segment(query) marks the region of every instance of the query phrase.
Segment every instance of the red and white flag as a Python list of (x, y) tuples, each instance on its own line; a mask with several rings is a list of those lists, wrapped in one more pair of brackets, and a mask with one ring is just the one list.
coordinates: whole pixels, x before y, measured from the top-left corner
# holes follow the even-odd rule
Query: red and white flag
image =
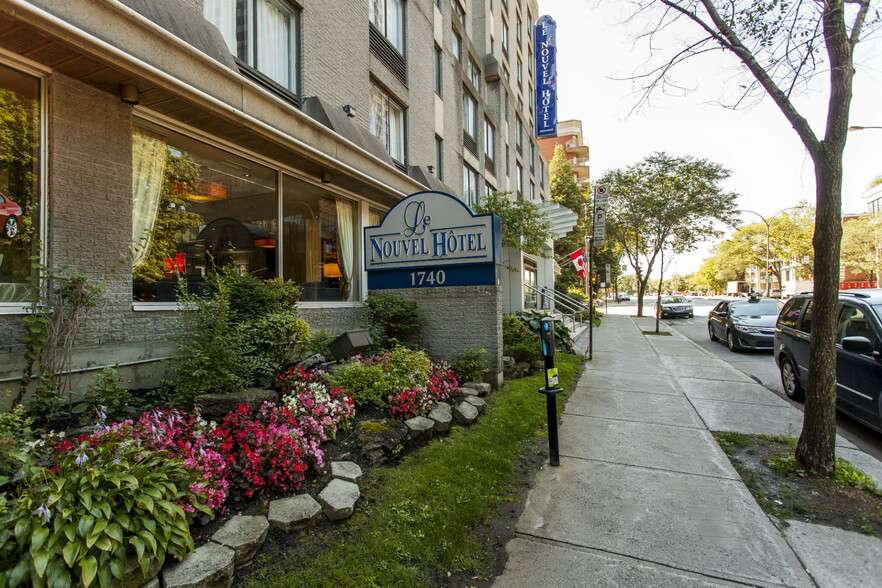
[(580, 277), (584, 278), (585, 274), (585, 262), (582, 248), (579, 249), (569, 254), (569, 256), (573, 262), (578, 272)]

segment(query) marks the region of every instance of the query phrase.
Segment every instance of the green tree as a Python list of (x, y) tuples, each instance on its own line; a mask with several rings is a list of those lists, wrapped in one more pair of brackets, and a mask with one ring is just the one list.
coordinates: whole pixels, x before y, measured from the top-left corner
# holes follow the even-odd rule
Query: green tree
[(729, 171), (717, 164), (691, 157), (673, 157), (663, 153), (654, 153), (635, 165), (607, 172), (599, 181), (609, 188), (608, 238), (616, 242), (636, 274), (638, 302), (638, 316), (642, 316), (644, 294), (648, 279), (663, 248), (672, 253), (680, 253), (692, 250), (700, 240), (723, 234), (717, 227), (718, 222), (731, 223), (735, 217), (735, 194), (723, 190), (720, 184), (729, 177)]
[(547, 258), (549, 254), (545, 252), (546, 244), (552, 237), (551, 227), (546, 215), (541, 211), (538, 205), (530, 201), (513, 201), (507, 198), (508, 192), (495, 192), (483, 197), (474, 210), (480, 214), (495, 214), (500, 218), (502, 246), (521, 250), (527, 253)]
[[(697, 36), (680, 35), (673, 52), (636, 77), (645, 85), (641, 104), (645, 104), (656, 91), (671, 87), (681, 91), (683, 86), (672, 82), (671, 75), (684, 60), (718, 50), (738, 62), (747, 78), (740, 86), (744, 91), (731, 106), (753, 103), (768, 95), (796, 132), (815, 165), (817, 220), (813, 239), (814, 313), (803, 429), (797, 445), (796, 457), (808, 468), (832, 477), (835, 467), (836, 333), (841, 225), (842, 162), (848, 127), (853, 84), (855, 49), (859, 40), (882, 22), (878, 9), (869, 18), (870, 0), (817, 0), (813, 2), (790, 2), (774, 0), (632, 0), (642, 18), (657, 13), (657, 20), (642, 36), (655, 40), (655, 31), (670, 30), (676, 21), (685, 20)], [(817, 134), (790, 98), (808, 85), (817, 75), (829, 76), (829, 93), (824, 134)]]
[(877, 260), (876, 229), (869, 215), (863, 215), (857, 218), (849, 220), (843, 223), (843, 233), (841, 249), (841, 265), (866, 275), (871, 282), (878, 279), (877, 266)]
[[(577, 214), (578, 218), (577, 224), (569, 234), (554, 241), (554, 250), (556, 255), (563, 256), (585, 247), (586, 238), (590, 230), (590, 220), (591, 200), (589, 190), (578, 185), (573, 175), (572, 169), (566, 158), (565, 148), (561, 145), (556, 145), (553, 158), (549, 163), (549, 173), (550, 199)], [(556, 281), (556, 287), (560, 290), (565, 291), (569, 288), (580, 284), (580, 278), (574, 265), (564, 258), (565, 263), (561, 263), (561, 274)], [(594, 261), (599, 261), (596, 256)]]

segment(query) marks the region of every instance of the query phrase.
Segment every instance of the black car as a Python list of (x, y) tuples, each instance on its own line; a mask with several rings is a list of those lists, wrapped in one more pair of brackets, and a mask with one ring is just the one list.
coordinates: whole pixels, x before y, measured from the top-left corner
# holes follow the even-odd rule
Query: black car
[[(881, 432), (882, 428), (882, 346), (882, 290), (840, 291), (836, 339), (836, 373), (837, 409)], [(795, 400), (802, 400), (808, 380), (809, 348), (811, 333), (813, 300), (811, 294), (796, 295), (786, 303), (777, 322), (774, 339), (775, 359), (780, 369), (783, 388), (787, 396)]]
[(774, 343), (775, 326), (778, 315), (784, 304), (779, 300), (752, 296), (746, 300), (728, 300), (720, 302), (708, 315), (708, 333), (711, 341), (724, 340), (731, 351), (736, 351), (743, 349), (772, 350)]

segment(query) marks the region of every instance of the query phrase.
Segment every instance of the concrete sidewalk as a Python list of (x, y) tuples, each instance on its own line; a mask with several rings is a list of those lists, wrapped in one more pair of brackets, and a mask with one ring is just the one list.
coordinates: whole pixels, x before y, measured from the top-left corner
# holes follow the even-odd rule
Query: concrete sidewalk
[[(640, 329), (654, 330), (654, 322), (607, 314), (602, 327), (595, 330), (594, 354), (566, 405), (560, 424), (561, 466), (542, 468), (517, 526), (517, 536), (507, 544), (509, 559), (494, 587), (579, 586), (876, 586), (882, 576), (882, 540), (807, 523), (795, 523), (783, 531), (761, 510), (709, 431), (799, 434), (802, 413), (733, 367), (705, 352), (677, 332), (667, 336), (645, 336)], [(836, 451), (882, 481), (882, 465), (841, 438)], [(580, 352), (588, 348), (586, 333), (576, 343)]]

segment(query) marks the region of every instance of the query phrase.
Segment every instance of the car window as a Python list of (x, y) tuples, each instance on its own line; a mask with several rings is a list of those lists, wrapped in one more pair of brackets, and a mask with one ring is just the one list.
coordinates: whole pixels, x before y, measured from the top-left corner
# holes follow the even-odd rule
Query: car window
[(795, 298), (788, 301), (781, 312), (777, 324), (779, 326), (785, 326), (787, 327), (796, 328), (803, 307), (805, 303), (805, 299), (801, 298)]
[(846, 337), (858, 336), (867, 338), (872, 342), (874, 349), (877, 347), (878, 339), (869, 319), (860, 308), (845, 305), (840, 313), (839, 322), (837, 329), (837, 343), (841, 344), (842, 340)]
[(721, 313), (725, 313), (727, 310), (728, 303), (724, 301), (725, 302), (720, 302), (714, 310), (716, 312)]
[(810, 300), (804, 312), (801, 326), (801, 330), (807, 333), (811, 333), (812, 314), (813, 306), (813, 300)]
[(784, 304), (780, 301), (767, 299), (756, 302), (743, 302), (736, 305), (731, 305), (733, 316), (777, 316)]
[(661, 304), (670, 304), (672, 303), (676, 304), (680, 304), (685, 303), (685, 298), (681, 296), (666, 296), (661, 298)]
[(879, 320), (882, 321), (882, 305), (873, 305), (873, 308)]

